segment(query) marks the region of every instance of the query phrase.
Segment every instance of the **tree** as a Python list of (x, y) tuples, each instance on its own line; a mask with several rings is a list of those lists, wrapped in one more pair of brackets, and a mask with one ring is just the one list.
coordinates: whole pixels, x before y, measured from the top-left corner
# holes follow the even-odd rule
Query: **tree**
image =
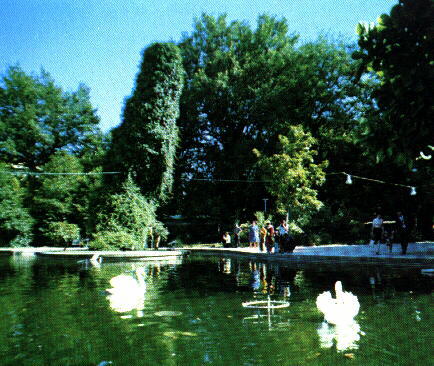
[(101, 173), (102, 169), (98, 164), (100, 152), (85, 154), (82, 158), (60, 151), (52, 155), (47, 163), (40, 167), (45, 174), (41, 174), (32, 180), (33, 190), (28, 200), (33, 217), (37, 220), (37, 226), (40, 232), (46, 233), (50, 231), (48, 225), (53, 222), (65, 222), (78, 225), (83, 235), (90, 235), (95, 228), (96, 213), (103, 207), (103, 201), (106, 197)]
[[(106, 248), (116, 248), (143, 249), (146, 245), (148, 240), (152, 238), (152, 230), (157, 227), (163, 233), (161, 224), (156, 218), (156, 206), (154, 202), (148, 200), (140, 193), (140, 189), (133, 181), (132, 177), (129, 175), (123, 184), (121, 192), (111, 195), (108, 199), (106, 209), (99, 214), (98, 219), (98, 223), (96, 227), (95, 242), (90, 244), (91, 246), (101, 248), (105, 239), (106, 241)], [(107, 242), (111, 237), (112, 241)]]
[(402, 165), (413, 166), (415, 159), (433, 143), (431, 125), (433, 120), (432, 97), (432, 86), (434, 82), (434, 75), (432, 62), (434, 55), (434, 42), (432, 36), (434, 32), (434, 2), (430, 0), (400, 0), (391, 10), (390, 15), (384, 13), (380, 16), (376, 25), (358, 25), (359, 43), (360, 49), (354, 53), (354, 58), (360, 60), (360, 75), (374, 75), (380, 82), (373, 94), (378, 106), (365, 115), (362, 138), (370, 154), (375, 154), (377, 161), (393, 160)]
[(108, 166), (119, 170), (124, 174), (119, 178), (124, 180), (128, 173), (132, 172), (143, 193), (150, 197), (163, 201), (167, 199), (172, 190), (175, 155), (178, 144), (178, 128), (176, 123), (179, 113), (179, 100), (183, 85), (184, 74), (180, 52), (176, 45), (169, 43), (156, 43), (145, 49), (142, 61), (132, 96), (126, 101), (121, 125), (112, 131), (112, 144), (108, 156)]
[(0, 230), (1, 244), (14, 247), (17, 246), (27, 246), (31, 242), (32, 236), (32, 228), (34, 221), (27, 210), (24, 206), (25, 189), (21, 185), (19, 179), (13, 175), (4, 163), (0, 163)]
[(290, 215), (290, 220), (293, 230), (305, 226), (314, 212), (319, 210), (322, 206), (322, 202), (318, 198), (318, 193), (315, 188), (323, 184), (325, 180), (325, 174), (324, 170), (328, 163), (325, 161), (318, 164), (314, 163), (314, 157), (319, 153), (312, 148), (316, 141), (310, 133), (304, 132), (302, 126), (291, 126), (287, 135), (279, 135), (279, 152), (270, 156), (264, 155), (257, 150), (255, 152), (259, 159), (258, 163), (262, 171), (268, 192), (275, 197), (277, 212), (281, 214), (286, 214), (289, 209)]
[(83, 148), (92, 144), (94, 135), (98, 133), (98, 127), (99, 119), (89, 100), (89, 89), (81, 84), (76, 91), (66, 93), (56, 86), (50, 75), (43, 70), (40, 76), (28, 75), (17, 65), (9, 68), (0, 81), (0, 159), (6, 162), (15, 163), (21, 163), (31, 169), (44, 164), (48, 161), (51, 155), (60, 150), (79, 155)]
[(67, 245), (76, 239), (80, 238), (80, 230), (78, 226), (74, 224), (71, 224), (63, 221), (61, 222), (52, 222), (48, 223), (48, 226), (46, 231), (45, 236), (55, 247), (60, 243), (64, 244), (66, 250)]
[[(194, 33), (185, 35), (179, 44), (182, 51), (187, 79), (181, 102), (180, 128), (181, 132), (181, 143), (177, 173), (177, 205), (181, 204), (186, 214), (191, 216), (207, 214), (219, 220), (248, 219), (256, 211), (260, 209), (265, 192), (265, 185), (242, 183), (251, 180), (257, 180), (259, 175), (252, 150), (256, 148), (268, 155), (275, 153), (280, 134), (294, 124), (300, 124), (318, 140), (321, 159), (330, 160), (334, 168), (341, 169), (339, 157), (342, 151), (356, 151), (353, 135), (362, 112), (369, 102), (366, 97), (361, 97), (365, 89), (352, 82), (357, 64), (351, 57), (351, 49), (342, 43), (321, 38), (317, 40), (297, 47), (297, 36), (289, 33), (286, 20), (268, 16), (260, 16), (255, 29), (240, 21), (227, 22), (224, 15), (216, 17), (205, 15), (196, 21)], [(199, 182), (190, 178), (215, 180), (215, 182)], [(225, 183), (219, 180), (234, 180)]]
[[(40, 175), (38, 178), (38, 187), (35, 191), (33, 199), (33, 207), (34, 215), (40, 223), (48, 224), (50, 222), (60, 222), (65, 220), (71, 223), (76, 223), (80, 221), (78, 213), (77, 200), (77, 191), (84, 178), (80, 173), (83, 173), (83, 168), (78, 158), (65, 152), (60, 151), (51, 156), (50, 160), (41, 167), (44, 172), (54, 174), (52, 175)], [(76, 173), (79, 175), (69, 174), (62, 174), (65, 173)]]

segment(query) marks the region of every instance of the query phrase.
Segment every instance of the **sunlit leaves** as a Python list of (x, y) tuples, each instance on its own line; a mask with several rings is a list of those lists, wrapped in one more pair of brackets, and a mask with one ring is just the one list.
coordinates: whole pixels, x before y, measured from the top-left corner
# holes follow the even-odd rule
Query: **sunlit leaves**
[(254, 150), (259, 159), (259, 165), (263, 174), (267, 189), (275, 198), (277, 202), (277, 210), (282, 214), (290, 210), (291, 220), (294, 225), (301, 227), (305, 225), (313, 213), (322, 207), (322, 203), (318, 198), (318, 193), (316, 188), (323, 184), (325, 180), (325, 174), (324, 170), (328, 163), (326, 162), (316, 163), (314, 157), (318, 154), (314, 147), (316, 141), (310, 133), (306, 133), (301, 126), (290, 126), (287, 136), (279, 135), (279, 151), (269, 156), (261, 154), (258, 150)]

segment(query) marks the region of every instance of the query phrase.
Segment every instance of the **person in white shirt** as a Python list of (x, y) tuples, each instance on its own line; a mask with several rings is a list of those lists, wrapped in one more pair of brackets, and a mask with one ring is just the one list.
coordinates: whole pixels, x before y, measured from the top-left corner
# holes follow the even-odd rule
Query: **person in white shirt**
[(382, 240), (384, 227), (383, 226), (383, 219), (382, 219), (380, 214), (377, 214), (375, 218), (373, 219), (372, 224), (371, 235), (374, 242), (374, 245), (378, 244), (377, 250), (376, 253), (377, 255), (380, 254), (380, 244), (381, 240)]

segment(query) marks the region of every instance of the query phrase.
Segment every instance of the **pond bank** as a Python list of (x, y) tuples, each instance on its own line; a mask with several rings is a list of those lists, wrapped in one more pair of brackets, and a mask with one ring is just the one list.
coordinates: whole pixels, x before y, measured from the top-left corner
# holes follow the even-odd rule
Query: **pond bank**
[(85, 248), (67, 248), (64, 252), (63, 248), (53, 247), (0, 248), (0, 256), (8, 255), (37, 256), (49, 258), (66, 259), (90, 259), (96, 254), (103, 259), (120, 261), (125, 260), (159, 260), (179, 257), (189, 253), (194, 253), (219, 256), (235, 256), (267, 261), (290, 262), (300, 262), (337, 263), (356, 262), (401, 265), (413, 265), (434, 266), (434, 242), (429, 242), (409, 243), (407, 254), (401, 256), (401, 246), (395, 243), (391, 254), (387, 246), (381, 244), (380, 255), (376, 255), (376, 247), (368, 245), (328, 245), (304, 247), (300, 246), (296, 247), (293, 253), (283, 254), (268, 254), (248, 247), (230, 248), (203, 246), (194, 246), (175, 250), (164, 248), (159, 250), (131, 251), (92, 251)]
[(434, 243), (430, 242), (424, 242), (420, 243), (410, 243), (406, 255), (401, 255), (401, 246), (398, 244), (394, 244), (392, 253), (389, 253), (389, 248), (382, 243), (379, 256), (376, 253), (377, 248), (369, 245), (328, 245), (303, 247), (299, 246), (295, 248), (294, 252), (285, 254), (278, 253), (269, 254), (250, 248), (243, 247), (239, 248), (227, 248), (197, 247), (187, 248), (193, 253), (226, 256), (240, 256), (255, 259), (268, 261), (291, 262), (325, 262), (329, 263), (336, 262), (360, 262), (386, 264), (401, 265), (433, 265), (434, 261)]
[(187, 252), (176, 250), (163, 250), (127, 251), (92, 251), (85, 248), (69, 248), (65, 249), (57, 247), (40, 247), (36, 248), (32, 247), (27, 247), (25, 248), (0, 248), (0, 256), (20, 255), (25, 256), (32, 256), (34, 255), (42, 257), (60, 259), (70, 259), (81, 260), (90, 259), (95, 255), (97, 255), (104, 260), (116, 261), (131, 260), (159, 260), (183, 256)]

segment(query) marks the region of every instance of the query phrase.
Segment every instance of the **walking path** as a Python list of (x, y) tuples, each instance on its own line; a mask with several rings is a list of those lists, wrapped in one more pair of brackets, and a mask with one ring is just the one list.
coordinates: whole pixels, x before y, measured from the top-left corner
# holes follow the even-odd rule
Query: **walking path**
[(293, 253), (280, 254), (282, 253), (270, 254), (264, 253), (252, 248), (224, 248), (194, 247), (187, 249), (193, 253), (209, 254), (225, 256), (230, 255), (240, 256), (262, 260), (282, 261), (291, 262), (352, 262), (356, 261), (361, 262), (394, 264), (413, 264), (434, 265), (434, 243), (430, 242), (425, 242), (421, 243), (410, 243), (406, 255), (402, 255), (400, 245), (394, 243), (392, 253), (389, 253), (389, 249), (386, 245), (382, 244), (380, 250), (380, 254), (376, 255), (377, 248), (369, 245), (327, 245), (303, 247), (296, 247)]

